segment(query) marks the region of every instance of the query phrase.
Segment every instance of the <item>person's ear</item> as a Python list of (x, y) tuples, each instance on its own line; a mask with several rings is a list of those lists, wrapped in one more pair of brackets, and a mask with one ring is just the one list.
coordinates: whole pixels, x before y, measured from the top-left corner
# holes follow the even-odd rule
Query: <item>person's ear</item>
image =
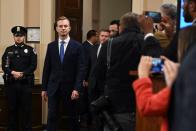
[(69, 31), (71, 31), (71, 26), (69, 26)]

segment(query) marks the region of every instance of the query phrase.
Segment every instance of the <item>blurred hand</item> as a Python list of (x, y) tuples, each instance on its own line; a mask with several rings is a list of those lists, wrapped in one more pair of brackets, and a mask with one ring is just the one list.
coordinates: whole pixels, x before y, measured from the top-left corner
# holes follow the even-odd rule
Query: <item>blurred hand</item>
[(48, 100), (47, 91), (42, 91), (41, 93), (42, 101), (43, 99), (46, 103)]
[(154, 23), (151, 17), (150, 17), (143, 15), (139, 15), (138, 19), (141, 26), (141, 30), (145, 33), (143, 34), (152, 33), (153, 33), (153, 23)]
[(173, 37), (175, 29), (175, 24), (170, 18), (165, 16), (166, 17), (163, 17), (161, 22), (158, 26), (158, 30), (162, 31), (165, 30), (166, 36), (170, 39)]
[(83, 81), (83, 87), (88, 87), (88, 82), (84, 80)]
[(165, 76), (166, 85), (169, 87), (171, 87), (173, 84), (175, 80), (178, 73), (179, 64), (177, 63), (172, 62), (172, 61), (167, 58), (163, 56), (161, 56), (161, 59), (165, 60), (164, 61), (163, 71)]
[(79, 94), (78, 91), (74, 90), (73, 89), (71, 96), (71, 100), (75, 100), (79, 98)]
[(11, 73), (15, 79), (21, 79), (19, 78), (23, 77), (23, 72), (12, 71)]
[(140, 62), (138, 68), (138, 77), (140, 78), (149, 77), (150, 71), (152, 64), (152, 57), (148, 56), (142, 56), (140, 60)]

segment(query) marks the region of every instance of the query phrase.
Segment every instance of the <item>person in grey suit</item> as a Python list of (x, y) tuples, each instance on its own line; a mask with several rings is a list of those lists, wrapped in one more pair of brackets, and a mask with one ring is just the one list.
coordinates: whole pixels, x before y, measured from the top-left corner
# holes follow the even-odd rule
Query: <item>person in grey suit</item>
[(79, 96), (79, 91), (82, 86), (82, 82), (84, 79), (84, 69), (85, 71), (84, 62), (83, 49), (80, 43), (70, 38), (69, 33), (71, 29), (69, 19), (63, 16), (58, 18), (55, 24), (55, 27), (58, 34), (58, 39), (48, 44), (45, 60), (43, 72), (42, 83), (42, 93), (41, 93), (43, 100), (48, 101), (48, 112), (47, 131), (57, 131), (57, 114), (59, 107), (59, 103), (62, 102), (65, 110), (69, 117), (69, 124), (73, 131), (79, 131), (79, 125), (77, 119), (76, 103)]

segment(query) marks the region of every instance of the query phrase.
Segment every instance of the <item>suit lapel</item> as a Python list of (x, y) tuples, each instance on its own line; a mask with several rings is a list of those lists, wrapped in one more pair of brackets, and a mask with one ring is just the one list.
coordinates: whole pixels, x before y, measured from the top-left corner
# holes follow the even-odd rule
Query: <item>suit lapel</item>
[(54, 52), (57, 62), (61, 64), (61, 62), (59, 52), (58, 41), (59, 40), (55, 41), (54, 46), (55, 47)]

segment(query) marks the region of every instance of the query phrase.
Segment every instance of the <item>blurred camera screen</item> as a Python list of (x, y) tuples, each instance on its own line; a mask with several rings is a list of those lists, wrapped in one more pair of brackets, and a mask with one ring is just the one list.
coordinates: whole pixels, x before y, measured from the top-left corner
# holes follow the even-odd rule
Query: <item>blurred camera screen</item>
[(153, 21), (156, 23), (160, 23), (161, 21), (161, 14), (158, 12), (150, 11), (146, 11), (145, 14), (147, 16), (152, 17)]
[(152, 63), (151, 72), (154, 73), (161, 73), (162, 71), (163, 65), (163, 61), (159, 58), (153, 58)]
[(181, 6), (177, 8), (180, 8), (178, 9), (180, 13), (178, 14), (180, 14), (179, 23), (180, 29), (185, 27), (188, 26), (192, 25), (192, 22), (185, 22), (183, 14), (184, 10), (183, 8), (184, 2), (183, 0), (179, 0), (180, 3), (177, 5)]

